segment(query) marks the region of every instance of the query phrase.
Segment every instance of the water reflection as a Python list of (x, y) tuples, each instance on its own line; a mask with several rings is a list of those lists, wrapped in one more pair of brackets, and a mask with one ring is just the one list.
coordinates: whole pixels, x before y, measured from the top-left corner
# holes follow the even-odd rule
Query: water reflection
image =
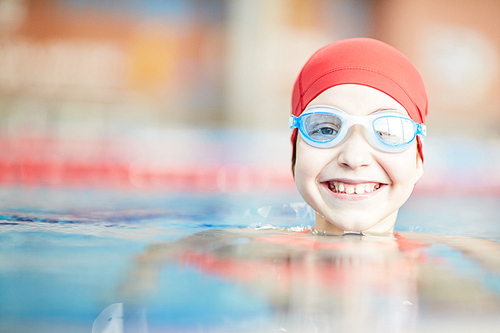
[[(463, 237), (444, 237), (410, 233), (388, 237), (349, 235), (339, 237), (316, 234), (310, 231), (236, 229), (232, 230), (214, 230), (203, 232), (176, 242), (160, 244), (150, 248), (138, 258), (136, 267), (120, 292), (133, 304), (148, 306), (148, 297), (153, 294), (165, 294), (160, 281), (167, 267), (183, 270), (192, 269), (205, 278), (214, 278), (243, 287), (249, 296), (263, 299), (269, 306), (269, 316), (264, 323), (260, 322), (253, 330), (307, 332), (339, 330), (345, 332), (369, 331), (374, 332), (401, 332), (413, 331), (435, 322), (447, 323), (451, 317), (459, 325), (456, 315), (465, 315), (468, 319), (481, 318), (485, 324), (500, 308), (498, 293), (488, 289), (479, 275), (490, 274), (498, 281), (500, 268), (498, 256), (500, 249), (499, 243)], [(460, 255), (468, 255), (484, 267), (465, 274), (452, 267), (457, 258), (459, 266), (470, 261)], [(190, 295), (188, 291), (185, 295), (193, 306), (203, 298), (204, 294)]]

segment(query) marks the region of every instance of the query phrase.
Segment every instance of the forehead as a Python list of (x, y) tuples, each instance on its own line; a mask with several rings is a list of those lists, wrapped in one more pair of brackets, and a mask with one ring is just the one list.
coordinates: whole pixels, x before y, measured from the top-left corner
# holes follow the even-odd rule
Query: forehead
[(402, 105), (390, 96), (381, 91), (367, 86), (355, 84), (345, 84), (332, 87), (322, 92), (308, 104), (308, 106), (319, 105), (324, 105), (336, 107), (350, 114), (362, 116), (363, 115), (368, 115), (374, 112), (382, 110), (393, 110), (398, 111), (406, 115), (408, 114)]

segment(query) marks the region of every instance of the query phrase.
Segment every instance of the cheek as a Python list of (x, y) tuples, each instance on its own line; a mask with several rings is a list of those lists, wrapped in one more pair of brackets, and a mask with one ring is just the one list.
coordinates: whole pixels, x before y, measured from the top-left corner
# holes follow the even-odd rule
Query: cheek
[(298, 188), (301, 193), (309, 189), (316, 184), (316, 180), (322, 169), (325, 163), (322, 159), (322, 154), (318, 154), (318, 149), (311, 147), (302, 141), (298, 139), (297, 145), (297, 149), (295, 169), (295, 182)]
[(394, 185), (411, 186), (413, 187), (418, 177), (417, 168), (417, 155), (416, 149), (411, 148), (407, 151), (394, 155), (389, 159), (384, 159), (383, 167), (391, 179)]

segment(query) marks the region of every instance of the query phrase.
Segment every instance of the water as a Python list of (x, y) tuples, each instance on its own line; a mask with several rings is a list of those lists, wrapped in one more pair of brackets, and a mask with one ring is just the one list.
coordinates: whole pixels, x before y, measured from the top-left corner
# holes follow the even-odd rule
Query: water
[(500, 228), (497, 222), (500, 211), (497, 197), (478, 197), (414, 195), (401, 210), (397, 226), (399, 233), (414, 231), (418, 237), (402, 239), (351, 236), (331, 237), (303, 233), (314, 221), (296, 193), (213, 194), (121, 192), (80, 190), (11, 188), (1, 190), (0, 229), (0, 332), (299, 332), (347, 331), (352, 332), (436, 332), (444, 330), (490, 332), (500, 324)]

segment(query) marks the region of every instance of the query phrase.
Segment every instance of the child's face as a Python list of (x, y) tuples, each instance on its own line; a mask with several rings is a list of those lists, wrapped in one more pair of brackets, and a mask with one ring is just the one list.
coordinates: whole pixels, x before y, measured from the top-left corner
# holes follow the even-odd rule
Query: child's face
[[(423, 172), (422, 160), (417, 151), (416, 141), (408, 150), (398, 153), (383, 152), (375, 148), (367, 141), (363, 127), (357, 125), (352, 128), (346, 140), (340, 144), (331, 148), (323, 149), (310, 146), (298, 136), (296, 150), (295, 181), (298, 189), (303, 198), (317, 213), (316, 228), (325, 231), (342, 231), (386, 233), (391, 231), (396, 220), (398, 210), (410, 195), (416, 182), (420, 179)], [(407, 114), (404, 108), (390, 96), (378, 90), (363, 85), (347, 84), (333, 87), (322, 92), (309, 105), (326, 105), (340, 109), (351, 115), (365, 116), (381, 110), (395, 110)], [(329, 187), (334, 181), (337, 187), (342, 186), (347, 193), (333, 192)]]

